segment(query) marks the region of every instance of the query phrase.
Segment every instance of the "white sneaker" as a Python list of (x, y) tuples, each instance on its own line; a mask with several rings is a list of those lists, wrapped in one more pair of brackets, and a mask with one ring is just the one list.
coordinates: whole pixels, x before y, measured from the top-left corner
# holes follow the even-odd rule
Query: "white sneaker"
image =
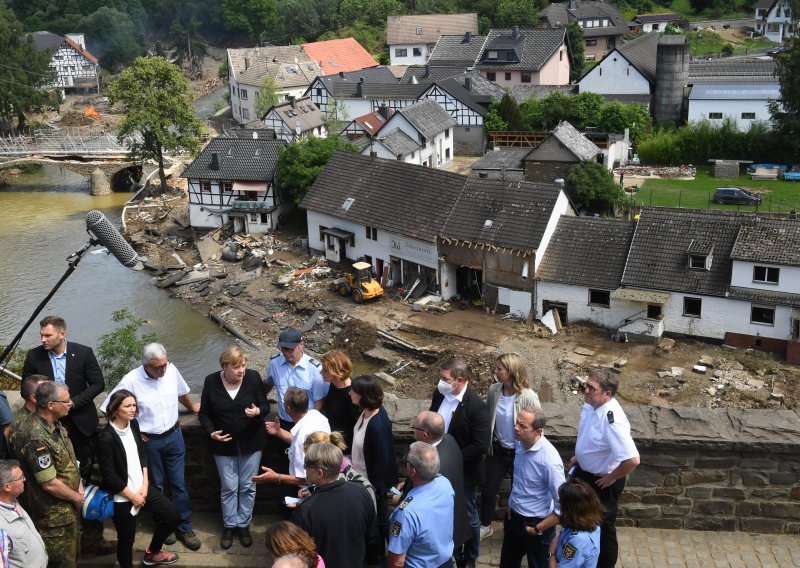
[(480, 529), (480, 540), (483, 540), (489, 537), (493, 534), (493, 529), (491, 525), (487, 526), (481, 526)]

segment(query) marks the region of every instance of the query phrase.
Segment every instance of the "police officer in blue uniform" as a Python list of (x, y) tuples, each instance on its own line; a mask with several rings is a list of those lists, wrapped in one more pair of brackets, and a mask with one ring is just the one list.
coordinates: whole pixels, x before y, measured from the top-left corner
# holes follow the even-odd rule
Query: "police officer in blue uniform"
[(438, 474), (439, 460), (436, 448), (429, 444), (417, 441), (410, 445), (406, 461), (406, 475), (413, 481), (414, 487), (391, 515), (389, 522), (388, 568), (452, 568), (453, 538), (454, 491), (449, 481)]
[(596, 492), (584, 481), (573, 477), (559, 488), (558, 495), (561, 511), (559, 517), (562, 528), (559, 538), (551, 543), (549, 553), (549, 568), (595, 568), (600, 554), (600, 541), (602, 518), (602, 507)]

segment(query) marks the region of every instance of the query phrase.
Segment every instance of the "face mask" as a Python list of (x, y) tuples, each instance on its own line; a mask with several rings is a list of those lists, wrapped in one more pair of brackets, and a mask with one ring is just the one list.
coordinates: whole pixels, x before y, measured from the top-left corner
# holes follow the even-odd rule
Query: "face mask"
[(437, 386), (439, 392), (444, 396), (448, 395), (452, 393), (453, 389), (452, 385), (446, 381), (441, 378)]

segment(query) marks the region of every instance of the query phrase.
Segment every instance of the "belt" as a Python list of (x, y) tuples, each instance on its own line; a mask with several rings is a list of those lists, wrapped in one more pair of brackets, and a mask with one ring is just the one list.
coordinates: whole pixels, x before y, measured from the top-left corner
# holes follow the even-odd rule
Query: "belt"
[(528, 522), (537, 523), (541, 522), (545, 517), (529, 517), (521, 515), (509, 508), (510, 516), (511, 518), (520, 519)]
[(511, 456), (515, 455), (515, 449), (511, 448), (507, 448), (502, 445), (497, 439), (494, 439), (492, 443), (493, 449), (493, 453), (505, 456)]
[(178, 420), (173, 426), (164, 432), (159, 434), (151, 433), (142, 433), (142, 435), (150, 439), (161, 439), (166, 437), (180, 429), (180, 421)]

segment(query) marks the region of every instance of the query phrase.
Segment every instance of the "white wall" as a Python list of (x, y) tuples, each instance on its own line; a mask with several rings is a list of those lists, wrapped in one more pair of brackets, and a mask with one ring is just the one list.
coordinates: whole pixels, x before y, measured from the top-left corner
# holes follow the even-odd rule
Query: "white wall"
[[(682, 334), (701, 337), (723, 339), (726, 331), (726, 321), (730, 300), (723, 298), (672, 292), (670, 298), (663, 307), (664, 323), (665, 332)], [(683, 316), (683, 307), (684, 297), (701, 298), (701, 318)], [(645, 303), (640, 305), (646, 308)]]
[[(769, 123), (771, 117), (768, 106), (769, 100), (695, 100), (689, 99), (688, 120), (689, 122), (707, 119), (713, 124), (721, 124), (724, 119), (730, 117), (735, 121), (740, 131), (747, 131), (753, 122), (760, 121)], [(710, 112), (720, 112), (724, 115), (722, 119), (709, 119)], [(755, 119), (742, 119), (742, 112), (755, 112)]]
[[(362, 155), (370, 156), (373, 151), (379, 158), (397, 160), (397, 156), (390, 152), (380, 141), (376, 141), (371, 145), (364, 148), (361, 152)], [(406, 163), (420, 165), (420, 153), (416, 151), (412, 154), (408, 154), (403, 157), (402, 161)]]
[(789, 324), (792, 311), (790, 307), (777, 306), (775, 312), (774, 325), (758, 324), (750, 323), (751, 305), (763, 305), (753, 302), (732, 300), (728, 299), (726, 306), (726, 331), (754, 336), (758, 335), (770, 338), (787, 340), (791, 337)]
[(589, 287), (558, 283), (539, 281), (537, 284), (535, 314), (537, 319), (541, 319), (544, 315), (542, 311), (543, 302), (547, 300), (567, 304), (567, 310), (568, 324), (580, 321), (588, 321), (609, 329), (615, 329), (622, 325), (625, 318), (633, 316), (646, 308), (643, 304), (624, 300), (611, 300), (609, 308), (589, 304)]
[(535, 274), (544, 256), (550, 241), (555, 230), (561, 215), (575, 216), (564, 190), (560, 192), (551, 214), (541, 240), (534, 256), (534, 266), (532, 267), (532, 273)]
[(447, 300), (457, 295), (457, 266), (449, 264), (446, 262), (439, 262), (440, 288), (442, 297)]
[[(738, 261), (734, 260), (732, 265), (731, 286), (747, 288), (754, 288), (774, 292), (800, 294), (800, 267), (775, 265), (775, 264)], [(780, 268), (779, 277), (779, 281), (777, 285), (753, 281), (753, 269), (756, 265), (760, 266), (775, 267)]]
[[(430, 52), (425, 42), (420, 44), (399, 44), (389, 46), (390, 61), (392, 65), (423, 65), (427, 62)], [(397, 49), (407, 49), (407, 57), (399, 57), (395, 55)], [(414, 48), (420, 49), (421, 56), (414, 56), (413, 53)]]
[[(339, 99), (335, 102), (342, 102), (346, 110), (348, 119), (352, 119), (372, 112), (372, 101), (369, 99), (346, 99)], [(332, 104), (332, 99), (329, 99), (329, 112)]]
[(600, 94), (650, 94), (650, 84), (639, 72), (636, 68), (632, 65), (618, 51), (612, 51), (584, 77), (579, 81), (579, 92), (592, 92)]

